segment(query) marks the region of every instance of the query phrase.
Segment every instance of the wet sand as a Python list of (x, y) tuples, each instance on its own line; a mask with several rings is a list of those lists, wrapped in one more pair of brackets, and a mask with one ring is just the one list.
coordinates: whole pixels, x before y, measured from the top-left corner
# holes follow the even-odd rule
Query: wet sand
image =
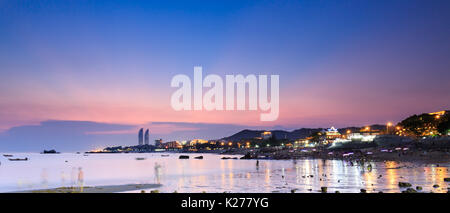
[(81, 192), (80, 187), (62, 187), (50, 189), (45, 189), (29, 190), (10, 192), (9, 193), (114, 193), (131, 191), (138, 190), (154, 189), (155, 188), (161, 187), (163, 185), (157, 184), (127, 184), (125, 185), (113, 185), (99, 186), (91, 187), (89, 186), (83, 187), (83, 191)]

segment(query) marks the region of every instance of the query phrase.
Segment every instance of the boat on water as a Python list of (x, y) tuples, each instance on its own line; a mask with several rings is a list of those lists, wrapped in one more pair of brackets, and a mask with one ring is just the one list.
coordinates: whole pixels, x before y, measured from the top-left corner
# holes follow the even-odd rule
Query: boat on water
[(45, 150), (42, 152), (40, 153), (43, 154), (60, 154), (60, 152), (56, 152), (58, 151), (51, 149), (53, 150)]
[(239, 159), (236, 157), (222, 157), (221, 159), (225, 160), (232, 159)]
[(203, 159), (203, 156), (196, 156), (198, 157), (193, 157), (196, 159)]
[(27, 156), (26, 158), (10, 158), (7, 160), (12, 161), (27, 161), (28, 160)]
[(185, 155), (181, 155), (180, 154), (179, 159), (189, 159), (189, 156)]
[(162, 154), (161, 157), (168, 157), (170, 155), (166, 154)]
[(13, 157), (13, 155), (7, 154), (3, 154), (4, 157)]
[(138, 157), (134, 159), (138, 160), (146, 160), (146, 158), (142, 157)]

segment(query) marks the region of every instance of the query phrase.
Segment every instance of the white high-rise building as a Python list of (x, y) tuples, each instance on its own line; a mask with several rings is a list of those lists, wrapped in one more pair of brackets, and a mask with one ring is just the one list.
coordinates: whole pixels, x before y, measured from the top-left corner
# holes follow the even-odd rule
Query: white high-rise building
[(144, 144), (147, 145), (149, 145), (149, 130), (148, 128), (145, 132), (145, 138), (144, 136), (145, 142)]
[(142, 127), (139, 131), (138, 138), (138, 145), (143, 145), (143, 129)]

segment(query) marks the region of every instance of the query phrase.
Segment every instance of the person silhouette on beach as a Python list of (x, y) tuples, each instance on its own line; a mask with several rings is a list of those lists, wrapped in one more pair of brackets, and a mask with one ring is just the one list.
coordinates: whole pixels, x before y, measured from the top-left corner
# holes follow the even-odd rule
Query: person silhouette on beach
[(79, 167), (78, 178), (78, 185), (80, 189), (80, 192), (83, 192), (84, 176), (84, 174), (81, 167)]

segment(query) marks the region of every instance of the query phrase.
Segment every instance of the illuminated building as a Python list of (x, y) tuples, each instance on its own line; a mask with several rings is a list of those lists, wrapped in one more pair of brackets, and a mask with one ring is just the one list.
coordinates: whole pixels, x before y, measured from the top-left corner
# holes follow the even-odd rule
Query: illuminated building
[(358, 141), (367, 142), (371, 142), (378, 136), (376, 135), (372, 135), (357, 133), (352, 133), (348, 135), (347, 139), (350, 141)]
[(189, 145), (191, 146), (195, 146), (197, 144), (203, 144), (208, 143), (208, 140), (198, 139), (194, 139), (190, 141)]
[(182, 149), (182, 146), (180, 142), (176, 141), (170, 141), (172, 142), (167, 142), (163, 144), (163, 147), (166, 149)]
[(374, 129), (373, 129), (369, 126), (366, 127), (361, 129), (360, 132), (361, 133), (364, 135), (380, 135), (380, 130)]
[(263, 131), (265, 132), (261, 133), (261, 138), (264, 140), (268, 139), (272, 137), (272, 133), (269, 131)]
[(333, 140), (337, 138), (341, 138), (341, 135), (336, 128), (332, 126), (332, 127), (326, 130), (325, 132), (326, 140)]

